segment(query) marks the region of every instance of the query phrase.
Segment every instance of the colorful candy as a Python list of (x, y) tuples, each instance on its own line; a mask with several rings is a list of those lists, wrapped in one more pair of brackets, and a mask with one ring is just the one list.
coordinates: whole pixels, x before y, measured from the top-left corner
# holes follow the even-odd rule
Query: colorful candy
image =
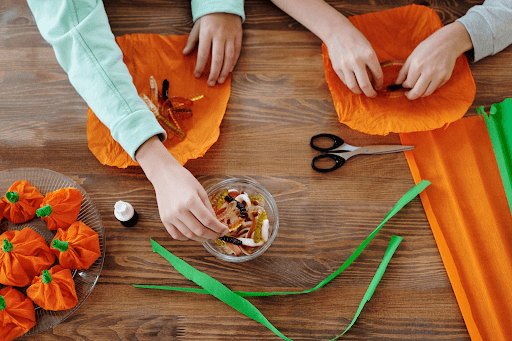
[(223, 189), (216, 194), (210, 195), (209, 199), (216, 214), (217, 220), (229, 227), (229, 233), (225, 236), (221, 237), (215, 241), (227, 254), (232, 254), (239, 256), (244, 254), (249, 255), (256, 249), (264, 245), (268, 240), (270, 232), (270, 224), (264, 206), (265, 202), (262, 196), (258, 194), (254, 194), (250, 195), (235, 189)]

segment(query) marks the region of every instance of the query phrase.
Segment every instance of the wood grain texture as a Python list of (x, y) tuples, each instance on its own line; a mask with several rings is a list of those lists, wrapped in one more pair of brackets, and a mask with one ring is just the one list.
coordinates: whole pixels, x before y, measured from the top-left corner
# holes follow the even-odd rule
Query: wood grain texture
[[(152, 250), (149, 239), (154, 239), (176, 255), (235, 290), (258, 291), (295, 291), (310, 288), (339, 268), (368, 234), (373, 231), (396, 202), (414, 183), (403, 154), (360, 156), (332, 174), (318, 174), (309, 167), (315, 153), (309, 146), (309, 139), (314, 133), (327, 132), (339, 134), (352, 144), (399, 144), (398, 135), (371, 136), (352, 130), (338, 122), (323, 70), (320, 40), (268, 1), (247, 0), (242, 54), (232, 77), (232, 91), (219, 139), (202, 158), (189, 161), (186, 166), (205, 186), (222, 178), (237, 176), (250, 177), (269, 189), (278, 204), (280, 221), (278, 237), (264, 256), (248, 263), (228, 264), (213, 257), (198, 243), (172, 241), (160, 221), (153, 188), (140, 168), (119, 169), (101, 165), (89, 151), (86, 138), (86, 104), (75, 91), (57, 62), (50, 46), (41, 37), (25, 1), (3, 0), (0, 5), (0, 170), (23, 167), (48, 168), (74, 178), (88, 192), (100, 211), (107, 231), (107, 250), (104, 268), (92, 294), (69, 319), (46, 332), (19, 340), (220, 340), (280, 340), (273, 333), (210, 296), (133, 288), (131, 284), (152, 284), (195, 287)], [(284, 334), (296, 341), (327, 340), (342, 332), (351, 321), (393, 234), (404, 237), (373, 297), (344, 340), (470, 340), (420, 201), (417, 197), (396, 216), (392, 218), (353, 264), (343, 274), (315, 293), (289, 297), (250, 298), (251, 302)], [(105, 0), (105, 6), (115, 36), (133, 33), (188, 34), (192, 26), (190, 2), (156, 0), (134, 1)], [(510, 96), (512, 85), (512, 48), (470, 66), (477, 85), (476, 99), (466, 115), (475, 115), (477, 106), (489, 106)], [(330, 4), (346, 15), (356, 15), (415, 3), (433, 7), (446, 25), (483, 1), (329, 0)], [(131, 202), (140, 214), (140, 222), (132, 228), (123, 227), (111, 213), (117, 199)], [(259, 145), (243, 143), (258, 138)]]

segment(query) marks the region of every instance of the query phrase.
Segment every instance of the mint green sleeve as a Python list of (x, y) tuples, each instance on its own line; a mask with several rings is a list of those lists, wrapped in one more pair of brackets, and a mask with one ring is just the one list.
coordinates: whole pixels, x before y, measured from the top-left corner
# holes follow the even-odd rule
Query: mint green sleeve
[(134, 160), (137, 148), (151, 137), (157, 135), (163, 141), (166, 137), (165, 131), (139, 96), (128, 70), (123, 61), (123, 56), (111, 30), (102, 0), (27, 0), (28, 4), (34, 16), (38, 28), (45, 40), (52, 45), (58, 62), (67, 73), (71, 83), (77, 91), (98, 117), (109, 129), (112, 136)]
[(194, 22), (201, 17), (208, 14), (215, 13), (228, 13), (235, 14), (240, 16), (243, 22), (245, 21), (244, 0), (192, 0), (191, 4), (193, 19)]

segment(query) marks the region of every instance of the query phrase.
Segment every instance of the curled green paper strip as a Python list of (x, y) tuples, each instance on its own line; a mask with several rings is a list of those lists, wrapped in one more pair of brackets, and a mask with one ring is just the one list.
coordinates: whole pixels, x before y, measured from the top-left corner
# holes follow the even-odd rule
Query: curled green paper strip
[(500, 103), (493, 104), (488, 115), (485, 112), (483, 106), (478, 108), (477, 111), (485, 120), (488, 132), (491, 140), (503, 183), (509, 205), (511, 211), (512, 213), (512, 98), (509, 98)]
[[(233, 291), (237, 294), (243, 297), (270, 296), (277, 295), (303, 294), (312, 292), (324, 286), (347, 268), (356, 259), (375, 236), (386, 222), (405, 206), (409, 202), (426, 188), (430, 183), (428, 180), (423, 180), (411, 189), (402, 197), (374, 231), (363, 241), (349, 258), (342, 265), (339, 269), (319, 283), (317, 286), (303, 291), (295, 292), (257, 292)], [(205, 289), (200, 289), (173, 287), (149, 285), (134, 285), (135, 287), (157, 289), (171, 290), (180, 291), (200, 293), (208, 293)]]
[[(204, 273), (196, 269), (181, 259), (175, 256), (153, 240), (151, 239), (153, 250), (169, 261), (174, 268), (188, 279), (204, 288), (206, 292), (214, 296), (238, 311), (263, 325), (285, 340), (292, 341), (273, 326), (254, 305), (231, 290), (218, 281)], [(354, 324), (361, 312), (365, 304), (369, 301), (382, 277), (391, 258), (402, 239), (400, 236), (392, 236), (390, 243), (382, 260), (366, 292), (352, 321), (343, 333), (342, 333), (329, 341), (333, 341), (344, 335)]]
[[(207, 275), (192, 267), (182, 260), (174, 255), (152, 240), (153, 250), (165, 258), (181, 273), (187, 278), (193, 281), (205, 289), (180, 288), (170, 287), (134, 285), (134, 287), (152, 288), (185, 291), (189, 292), (208, 293), (229, 305), (238, 311), (262, 324), (284, 340), (290, 340), (279, 331), (248, 301), (240, 296), (259, 296), (282, 295), (304, 293), (310, 292), (323, 286), (334, 278), (353, 262), (384, 224), (397, 212), (431, 183), (427, 181), (422, 181), (403, 196), (385, 218), (379, 226), (358, 248), (354, 253), (337, 271), (327, 278), (314, 288), (300, 292), (282, 293), (234, 292), (230, 290), (221, 283)], [(392, 256), (402, 239), (401, 237), (393, 236), (382, 261), (376, 273), (365, 294), (356, 314), (351, 323), (342, 334), (335, 337), (331, 341), (338, 339), (348, 331), (354, 324), (362, 310), (365, 304), (372, 296)]]

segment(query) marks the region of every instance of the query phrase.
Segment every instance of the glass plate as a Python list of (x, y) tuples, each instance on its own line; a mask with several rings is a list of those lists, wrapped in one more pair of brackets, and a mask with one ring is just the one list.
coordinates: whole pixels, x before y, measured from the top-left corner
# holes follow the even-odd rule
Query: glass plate
[[(38, 189), (43, 195), (61, 188), (69, 187), (73, 187), (79, 190), (83, 196), (80, 213), (77, 220), (81, 221), (98, 233), (101, 252), (101, 256), (93, 263), (89, 269), (72, 271), (78, 300), (76, 306), (68, 310), (56, 311), (44, 310), (35, 304), (36, 321), (36, 325), (24, 335), (31, 335), (43, 332), (62, 322), (76, 311), (86, 299), (92, 291), (98, 279), (103, 266), (105, 255), (105, 230), (99, 212), (97, 208), (83, 188), (70, 178), (54, 171), (40, 168), (19, 168), (2, 171), (0, 173), (0, 197), (4, 196), (10, 186), (15, 182), (19, 180), (25, 180)], [(10, 230), (20, 230), (27, 226), (33, 229), (41, 235), (49, 245), (57, 231), (50, 231), (46, 226), (46, 222), (36, 216), (36, 217), (23, 224), (13, 224), (4, 218), (0, 224), (0, 233)], [(26, 288), (16, 288), (25, 293)], [(0, 284), (0, 288), (6, 287)]]

